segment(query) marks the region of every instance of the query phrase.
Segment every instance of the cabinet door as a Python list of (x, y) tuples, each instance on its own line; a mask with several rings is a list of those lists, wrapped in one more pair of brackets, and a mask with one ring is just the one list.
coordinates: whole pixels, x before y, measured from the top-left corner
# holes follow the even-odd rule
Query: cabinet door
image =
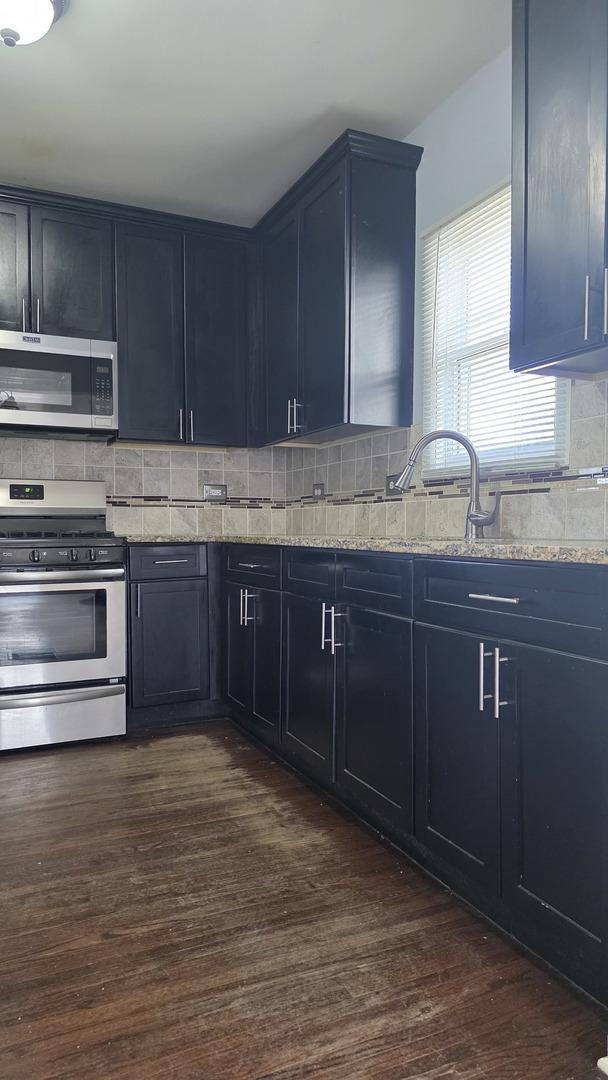
[(299, 400), (303, 403), (302, 420), (307, 433), (345, 422), (346, 337), (345, 333), (346, 305), (345, 274), (346, 198), (345, 166), (343, 162), (316, 186), (301, 208), (300, 293), (299, 305), (300, 351), (299, 355), (300, 375)]
[(29, 329), (29, 254), (28, 231), (28, 209), (24, 206), (2, 200), (0, 204), (0, 330), (25, 331)]
[(32, 207), (30, 213), (31, 275), (32, 308), (31, 329), (45, 334), (107, 340), (114, 340), (113, 224), (109, 221), (82, 214)]
[[(608, 5), (602, 0), (514, 0), (513, 139), (513, 200), (511, 366), (515, 368), (593, 348), (602, 342), (605, 221), (608, 52)], [(586, 279), (589, 274), (588, 325), (585, 333)]]
[(412, 751), (412, 621), (349, 606), (339, 633), (344, 632), (344, 647), (339, 650), (338, 689), (338, 783), (348, 798), (402, 833), (412, 832), (413, 780)]
[(187, 440), (193, 443), (211, 445), (244, 446), (247, 441), (247, 410), (246, 245), (230, 241), (215, 240), (192, 235), (186, 237), (186, 382)]
[(225, 683), (226, 697), (240, 712), (250, 714), (252, 699), (252, 675), (253, 633), (249, 624), (244, 625), (243, 610), (245, 587), (227, 582), (225, 589)]
[[(480, 641), (474, 636), (415, 625), (416, 776), (416, 837), (429, 849), (473, 880), (498, 890), (500, 840), (499, 817), (499, 755), (498, 722), (494, 719), (491, 696), (480, 712)], [(485, 642), (484, 679), (489, 694), (493, 668), (493, 642)]]
[(326, 780), (333, 779), (334, 753), (334, 703), (335, 661), (328, 644), (322, 650), (322, 604), (319, 600), (285, 594), (283, 598), (284, 642), (284, 665), (283, 748), (305, 771)]
[(516, 693), (504, 695), (509, 704), (501, 709), (503, 756), (503, 897), (512, 909), (529, 915), (540, 934), (551, 937), (554, 948), (568, 950), (584, 962), (598, 962), (606, 932), (608, 785), (608, 726), (605, 719), (608, 699), (608, 664), (522, 646), (505, 646), (500, 649), (515, 671)]
[(265, 354), (265, 417), (266, 441), (270, 442), (288, 436), (288, 424), (293, 423), (293, 409), (288, 418), (288, 404), (297, 397), (298, 388), (297, 369), (298, 333), (298, 218), (296, 213), (291, 213), (278, 223), (274, 229), (265, 236), (263, 243), (264, 338)]
[(126, 438), (178, 443), (185, 438), (186, 420), (184, 408), (183, 269), (183, 237), (180, 232), (140, 225), (120, 224), (117, 228), (117, 308), (119, 395), (119, 436)]
[(209, 697), (208, 593), (206, 579), (147, 582), (130, 585), (131, 664), (131, 702), (133, 707), (150, 706), (174, 702), (203, 699)]
[(278, 741), (280, 717), (281, 632), (281, 593), (262, 589), (255, 589), (252, 599), (248, 603), (248, 615), (253, 614), (253, 661), (252, 702), (251, 709), (253, 721), (260, 735), (274, 743)]

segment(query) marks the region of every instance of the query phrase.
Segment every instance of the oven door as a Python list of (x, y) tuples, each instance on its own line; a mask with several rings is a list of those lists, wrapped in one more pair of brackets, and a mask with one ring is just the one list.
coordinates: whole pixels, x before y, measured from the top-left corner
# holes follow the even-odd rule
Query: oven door
[(73, 572), (49, 571), (0, 572), (0, 690), (124, 678), (126, 673), (126, 599), (124, 569), (100, 568)]
[[(111, 428), (114, 420), (111, 388), (115, 351), (109, 342), (104, 353), (103, 342), (96, 343), (95, 358), (92, 354), (89, 340), (0, 332), (0, 427), (18, 428), (23, 426), (71, 428), (89, 430), (96, 426)], [(104, 414), (98, 418), (103, 422), (95, 426), (93, 414), (96, 410)], [(105, 365), (100, 362), (104, 356), (108, 359)]]

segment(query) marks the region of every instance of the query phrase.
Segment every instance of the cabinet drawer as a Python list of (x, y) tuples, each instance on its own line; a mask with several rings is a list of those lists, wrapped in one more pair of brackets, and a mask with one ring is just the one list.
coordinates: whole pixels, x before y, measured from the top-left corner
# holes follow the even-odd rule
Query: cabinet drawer
[(332, 552), (323, 550), (299, 549), (285, 549), (283, 577), (283, 588), (291, 593), (316, 597), (323, 599), (333, 599), (335, 595), (335, 556)]
[(420, 560), (414, 564), (414, 614), (417, 621), (473, 631), (592, 657), (608, 657), (608, 573), (602, 568), (452, 561)]
[(226, 577), (238, 582), (279, 588), (280, 584), (281, 549), (277, 547), (262, 545), (256, 545), (226, 544), (224, 550), (224, 571)]
[(185, 544), (175, 545), (143, 545), (129, 546), (129, 564), (131, 580), (137, 581), (206, 576), (207, 572), (206, 545)]
[(381, 555), (355, 554), (341, 554), (337, 555), (336, 593), (338, 601), (360, 605), (378, 611), (407, 616), (411, 616), (412, 604), (412, 561), (399, 556), (395, 557)]

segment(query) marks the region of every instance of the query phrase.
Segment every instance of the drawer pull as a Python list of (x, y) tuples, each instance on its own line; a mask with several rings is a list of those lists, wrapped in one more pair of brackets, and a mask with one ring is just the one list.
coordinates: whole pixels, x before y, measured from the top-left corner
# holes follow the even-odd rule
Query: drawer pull
[(174, 558), (170, 559), (157, 559), (153, 560), (155, 565), (185, 564), (189, 562), (190, 560), (186, 558)]
[(263, 569), (265, 564), (243, 563), (238, 563), (239, 568), (249, 569), (253, 570), (254, 569)]
[(515, 605), (520, 603), (520, 597), (506, 597), (489, 594), (468, 593), (468, 598), (474, 600), (482, 600), (492, 602)]
[(485, 658), (491, 656), (492, 652), (485, 649), (485, 644), (482, 642), (479, 643), (479, 711), (483, 713), (485, 709), (485, 700), (493, 696), (485, 693), (484, 678)]

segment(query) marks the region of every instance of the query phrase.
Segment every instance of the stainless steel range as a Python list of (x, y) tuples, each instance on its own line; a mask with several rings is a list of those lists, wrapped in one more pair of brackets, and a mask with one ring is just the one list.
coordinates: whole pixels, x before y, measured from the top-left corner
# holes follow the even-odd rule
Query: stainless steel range
[(0, 750), (123, 734), (126, 729), (126, 601), (124, 540), (106, 531), (105, 485), (101, 482), (49, 481), (0, 479)]

